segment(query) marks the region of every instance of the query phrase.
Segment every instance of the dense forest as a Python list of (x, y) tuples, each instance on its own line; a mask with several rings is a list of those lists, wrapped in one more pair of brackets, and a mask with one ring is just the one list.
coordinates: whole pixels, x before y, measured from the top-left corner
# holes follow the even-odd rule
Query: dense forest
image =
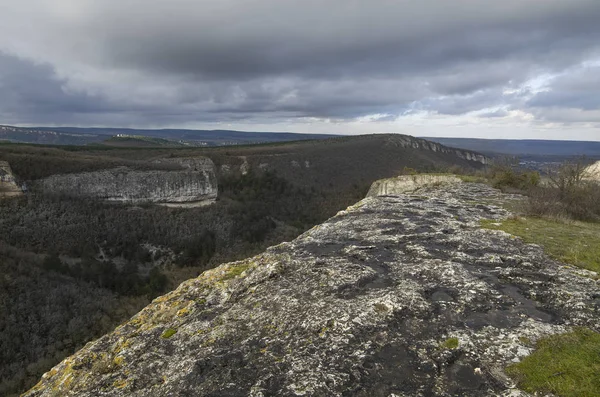
[(10, 395), (22, 391), (37, 381), (42, 373), (90, 340), (103, 334), (138, 311), (154, 297), (174, 287), (180, 282), (220, 263), (242, 258), (259, 252), (269, 245), (292, 239), (301, 232), (333, 215), (336, 211), (362, 198), (368, 186), (344, 193), (299, 187), (273, 173), (234, 175), (220, 180), (219, 201), (210, 207), (181, 209), (147, 205), (135, 206), (105, 203), (97, 200), (33, 193), (19, 199), (0, 201), (0, 266), (3, 276), (0, 281), (0, 395)]

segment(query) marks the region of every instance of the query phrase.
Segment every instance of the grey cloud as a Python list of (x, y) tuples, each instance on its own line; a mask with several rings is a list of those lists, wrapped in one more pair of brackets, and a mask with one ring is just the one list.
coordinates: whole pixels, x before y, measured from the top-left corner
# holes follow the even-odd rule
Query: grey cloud
[(600, 109), (600, 65), (596, 66), (583, 67), (557, 78), (550, 83), (548, 87), (548, 91), (539, 92), (527, 102), (527, 105), (533, 107), (557, 107), (574, 108), (584, 110), (595, 110)]
[[(600, 55), (600, 6), (597, 0), (566, 0), (482, 2), (478, 0), (370, 1), (213, 0), (209, 1), (175, 0), (169, 2), (64, 0), (59, 3), (34, 0), (29, 4), (0, 5), (0, 49), (15, 55), (0, 55), (0, 69), (5, 97), (0, 99), (0, 115), (15, 122), (69, 122), (110, 124), (169, 125), (193, 121), (274, 120), (288, 118), (313, 117), (349, 120), (371, 114), (403, 115), (417, 108), (439, 114), (457, 115), (488, 108), (534, 109), (559, 106), (591, 110), (598, 108), (598, 89), (586, 84), (576, 88), (568, 73), (550, 92), (535, 94), (526, 104), (522, 95), (504, 93), (543, 73), (567, 72), (592, 57)], [(487, 118), (500, 115), (499, 111), (482, 114)], [(532, 112), (543, 119), (543, 111)], [(32, 20), (27, 24), (18, 22), (26, 18)]]
[(509, 115), (509, 112), (505, 109), (498, 109), (496, 110), (479, 114), (480, 117), (489, 118), (500, 118), (505, 117)]
[[(600, 123), (600, 109), (594, 110), (585, 110), (574, 108), (549, 107), (551, 108), (534, 108), (530, 110), (538, 119), (545, 122), (566, 124), (564, 125), (580, 124), (591, 125)], [(600, 137), (600, 134), (596, 134), (596, 138)]]
[(105, 112), (110, 109), (107, 103), (99, 99), (82, 94), (70, 93), (64, 87), (65, 82), (56, 75), (54, 70), (49, 64), (36, 64), (29, 61), (0, 52), (0, 112), (4, 122), (23, 122), (19, 115), (33, 116), (32, 121), (54, 122), (71, 114)]
[(589, 65), (576, 68), (550, 81), (545, 90), (534, 94), (525, 104), (525, 108), (539, 120), (545, 122), (568, 124), (592, 124), (600, 122), (600, 65)]
[(491, 88), (464, 95), (456, 95), (445, 97), (434, 98), (429, 100), (424, 101), (425, 109), (434, 111), (440, 114), (453, 115), (459, 115), (483, 109), (505, 106), (518, 100), (513, 94), (503, 94), (501, 88)]
[[(597, 22), (600, 18), (600, 8), (595, 1), (545, 1), (543, 9), (538, 2), (504, 2), (506, 6), (476, 1), (449, 2), (437, 0), (417, 2), (390, 1), (356, 2), (322, 1), (318, 2), (260, 1), (235, 3), (235, 7), (223, 7), (211, 16), (205, 15), (199, 7), (178, 21), (153, 13), (140, 15), (134, 22), (117, 21), (119, 26), (96, 25), (95, 29), (114, 29), (115, 33), (104, 36), (103, 58), (117, 67), (128, 67), (162, 73), (183, 73), (201, 79), (241, 80), (279, 75), (289, 75), (305, 77), (340, 78), (346, 76), (386, 76), (400, 78), (404, 75), (443, 70), (449, 66), (476, 67), (483, 61), (491, 62), (509, 59), (516, 61), (526, 58), (533, 64), (543, 62), (547, 68), (561, 67), (581, 57), (600, 37)], [(117, 10), (106, 7), (100, 21), (113, 20), (115, 12), (123, 13), (122, 7)]]

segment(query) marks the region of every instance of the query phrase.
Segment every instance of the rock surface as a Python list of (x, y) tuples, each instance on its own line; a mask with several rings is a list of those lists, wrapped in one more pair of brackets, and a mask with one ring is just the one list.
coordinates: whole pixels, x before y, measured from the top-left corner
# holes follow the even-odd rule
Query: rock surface
[(432, 187), (452, 183), (459, 183), (463, 181), (454, 175), (436, 175), (420, 174), (418, 175), (404, 175), (393, 178), (384, 179), (374, 182), (367, 193), (367, 197), (370, 197), (386, 195), (395, 195), (412, 192), (416, 190), (427, 186)]
[(567, 331), (571, 326), (586, 326), (600, 331), (600, 287), (586, 272), (570, 268), (547, 257), (538, 246), (525, 244), (519, 239), (500, 231), (480, 229), (481, 219), (500, 219), (510, 214), (489, 202), (518, 199), (483, 185), (460, 183), (421, 188), (416, 193), (369, 197), (292, 241), (271, 248), (252, 259), (223, 265), (181, 284), (177, 290), (158, 298), (116, 331), (89, 344), (48, 372), (26, 396), (378, 396), (525, 396), (503, 372), (505, 366), (531, 353), (531, 343), (544, 336)]
[(13, 197), (19, 196), (23, 194), (23, 192), (16, 182), (14, 176), (10, 167), (9, 163), (5, 161), (0, 161), (0, 198)]
[(210, 158), (198, 158), (164, 159), (156, 162), (167, 164), (177, 164), (181, 166), (180, 170), (165, 171), (159, 170), (139, 171), (123, 167), (107, 170), (74, 174), (55, 175), (37, 182), (36, 187), (48, 192), (78, 196), (88, 196), (116, 202), (135, 203), (154, 203), (187, 205), (211, 203), (217, 198), (217, 183), (215, 167)]
[(474, 161), (483, 164), (489, 164), (489, 159), (485, 156), (476, 152), (468, 150), (449, 147), (436, 142), (431, 141), (406, 135), (395, 134), (389, 139), (389, 144), (401, 147), (423, 150), (429, 150), (435, 152), (451, 154), (468, 161)]

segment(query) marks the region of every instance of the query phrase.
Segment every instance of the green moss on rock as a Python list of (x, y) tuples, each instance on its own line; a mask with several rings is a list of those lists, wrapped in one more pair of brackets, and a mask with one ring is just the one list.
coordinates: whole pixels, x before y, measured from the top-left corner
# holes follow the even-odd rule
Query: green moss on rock
[(454, 337), (452, 337), (447, 339), (443, 342), (440, 345), (441, 348), (449, 350), (458, 348), (459, 344), (459, 342), (458, 338)]
[(177, 333), (177, 330), (172, 328), (169, 328), (163, 332), (161, 336), (161, 338), (165, 339), (169, 339), (170, 338)]

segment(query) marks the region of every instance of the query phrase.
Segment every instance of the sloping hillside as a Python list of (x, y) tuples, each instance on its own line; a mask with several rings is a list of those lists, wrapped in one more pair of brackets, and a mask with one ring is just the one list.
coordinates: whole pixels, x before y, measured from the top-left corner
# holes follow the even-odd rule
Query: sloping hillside
[(298, 142), (276, 145), (269, 145), (228, 149), (222, 148), (205, 152), (209, 157), (212, 152), (215, 163), (223, 171), (223, 164), (231, 170), (239, 169), (246, 162), (248, 168), (256, 171), (265, 170), (272, 170), (288, 179), (305, 186), (316, 184), (324, 186), (331, 185), (368, 185), (379, 178), (390, 177), (403, 173), (408, 168), (423, 171), (434, 171), (447, 170), (452, 167), (471, 168), (481, 168), (488, 162), (487, 158), (475, 152), (458, 149), (453, 149), (428, 141), (400, 134), (379, 134), (363, 136), (336, 138), (321, 141)]

